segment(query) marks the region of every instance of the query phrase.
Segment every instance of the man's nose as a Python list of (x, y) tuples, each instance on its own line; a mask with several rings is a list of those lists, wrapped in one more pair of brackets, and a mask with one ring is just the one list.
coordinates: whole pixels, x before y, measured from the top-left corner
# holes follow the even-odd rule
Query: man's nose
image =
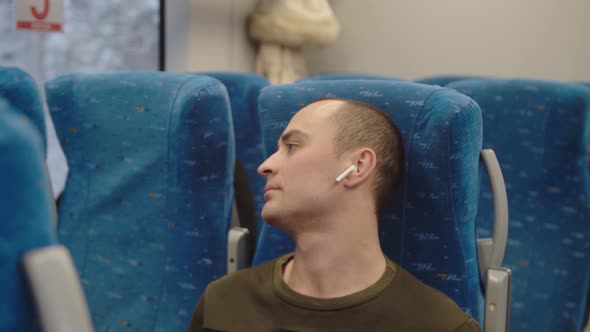
[(273, 160), (276, 153), (269, 157), (258, 167), (257, 172), (261, 175), (266, 177), (276, 172), (274, 168), (274, 164)]

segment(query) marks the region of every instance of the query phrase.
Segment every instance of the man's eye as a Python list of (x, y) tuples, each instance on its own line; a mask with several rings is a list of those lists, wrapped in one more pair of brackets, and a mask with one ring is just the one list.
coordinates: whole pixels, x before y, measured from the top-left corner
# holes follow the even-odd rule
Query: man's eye
[(292, 151), (296, 146), (295, 144), (286, 144), (286, 147), (288, 151)]

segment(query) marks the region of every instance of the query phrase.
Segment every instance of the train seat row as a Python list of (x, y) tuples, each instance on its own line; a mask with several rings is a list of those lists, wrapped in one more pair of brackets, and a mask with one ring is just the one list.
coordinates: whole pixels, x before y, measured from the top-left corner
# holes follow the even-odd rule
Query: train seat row
[[(352, 74), (325, 74), (287, 85), (269, 86), (267, 80), (254, 74), (213, 72), (193, 73), (134, 72), (66, 75), (45, 83), (47, 103), (70, 168), (66, 188), (60, 199), (56, 226), (43, 156), (45, 147), (40, 95), (27, 73), (11, 68), (0, 68), (1, 126), (20, 125), (0, 136), (4, 156), (17, 149), (27, 157), (9, 161), (38, 171), (20, 172), (29, 182), (18, 182), (15, 171), (1, 171), (2, 182), (15, 179), (1, 194), (14, 200), (2, 200), (0, 214), (11, 220), (0, 228), (2, 243), (0, 264), (12, 267), (1, 272), (6, 285), (18, 284), (19, 291), (1, 299), (3, 307), (15, 308), (0, 317), (0, 329), (57, 331), (65, 326), (75, 326), (80, 331), (102, 330), (185, 331), (195, 304), (208, 283), (230, 271), (271, 259), (294, 248), (288, 236), (262, 222), (259, 212), (263, 204), (264, 179), (255, 172), (258, 165), (276, 149), (276, 142), (292, 115), (309, 102), (326, 97), (348, 98), (374, 104), (391, 116), (402, 132), (406, 162), (403, 183), (383, 218), (379, 235), (385, 253), (426, 283), (444, 292), (481, 323), (485, 331), (527, 331), (580, 331), (584, 323), (590, 268), (590, 179), (587, 155), (590, 142), (590, 90), (582, 85), (544, 81), (454, 77), (445, 81), (416, 83), (383, 76)], [(71, 278), (55, 282), (82, 305), (72, 309), (41, 290), (52, 287), (35, 277), (34, 264), (26, 264), (27, 253), (46, 246), (57, 250)], [(78, 311), (60, 320), (46, 307)], [(46, 204), (39, 210), (41, 199), (22, 189), (41, 191)], [(24, 143), (12, 143), (18, 135), (29, 137)], [(34, 105), (13, 101), (15, 95)], [(25, 327), (23, 320), (36, 323)]]

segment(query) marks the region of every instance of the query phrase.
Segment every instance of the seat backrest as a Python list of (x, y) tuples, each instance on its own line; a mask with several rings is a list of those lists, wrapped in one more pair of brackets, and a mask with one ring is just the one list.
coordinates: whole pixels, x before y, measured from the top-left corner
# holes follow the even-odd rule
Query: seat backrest
[[(482, 108), (484, 129), (484, 148), (494, 149), (502, 168), (510, 207), (508, 241), (504, 262), (512, 271), (511, 331), (581, 331), (590, 267), (590, 182), (587, 163), (587, 153), (590, 142), (590, 90), (578, 85), (544, 81), (519, 80), (479, 79), (456, 82), (448, 86), (473, 98)], [(492, 227), (493, 211), (488, 182), (483, 180), (477, 222), (479, 235), (489, 236)]]
[[(253, 206), (251, 210), (253, 215), (246, 217), (254, 219), (254, 227), (248, 227), (253, 233), (253, 239), (257, 238), (257, 231), (261, 229), (263, 223), (260, 212), (264, 202), (264, 189), (265, 179), (257, 173), (257, 168), (265, 160), (265, 154), (259, 115), (257, 106), (260, 90), (269, 85), (269, 81), (264, 77), (256, 74), (235, 72), (203, 72), (202, 74), (216, 78), (224, 84), (228, 91), (231, 104), (236, 146), (236, 160), (244, 169), (248, 181), (250, 194), (253, 199)], [(246, 216), (240, 215), (242, 226), (250, 223), (243, 220)], [(236, 199), (242, 199), (237, 196), (241, 193), (236, 192)], [(238, 187), (237, 190), (243, 187)]]
[(15, 110), (20, 111), (28, 117), (39, 133), (42, 140), (42, 151), (44, 156), (46, 153), (46, 129), (43, 111), (42, 100), (37, 85), (34, 80), (29, 74), (18, 68), (12, 67), (4, 67), (0, 66), (0, 96), (13, 106)]
[[(320, 98), (331, 97), (345, 98), (369, 103), (381, 109), (390, 115), (401, 131), (405, 156), (405, 168), (402, 187), (383, 217), (380, 226), (380, 241), (385, 254), (427, 284), (447, 294), (463, 309), (481, 321), (483, 300), (476, 249), (475, 218), (477, 204), (479, 159), (482, 133), (480, 110), (473, 100), (452, 90), (433, 86), (406, 82), (363, 80), (342, 80), (303, 82), (294, 84), (268, 87), (262, 90), (259, 102), (267, 155), (274, 153), (277, 141), (292, 116), (304, 106)], [(255, 259), (256, 264), (293, 250), (293, 244), (284, 234), (269, 226), (265, 226), (262, 231)]]
[(206, 76), (157, 72), (129, 72), (105, 74), (66, 75), (46, 83), (47, 100), (59, 137), (69, 161), (70, 175), (60, 203), (58, 236), (71, 251), (85, 289), (96, 331), (130, 328), (143, 331), (185, 331), (195, 304), (209, 282), (224, 275), (226, 270), (227, 234), (231, 217), (233, 169), (235, 156), (233, 130), (227, 91), (219, 81)]
[(479, 76), (469, 75), (442, 75), (438, 76), (426, 77), (415, 81), (418, 83), (433, 85), (436, 85), (444, 87), (451, 83), (467, 79), (471, 79), (480, 78)]
[(356, 73), (348, 73), (342, 72), (344, 73), (324, 73), (310, 76), (306, 77), (298, 82), (305, 81), (309, 81), (338, 80), (362, 79), (367, 80), (385, 80), (404, 81), (403, 79), (374, 74)]
[(57, 241), (54, 232), (55, 209), (49, 185), (49, 179), (45, 168), (41, 136), (37, 129), (21, 110), (16, 110), (13, 104), (0, 97), (0, 221), (0, 331), (40, 331), (39, 319), (25, 273), (22, 266), (22, 258), (28, 251), (53, 244)]
[[(588, 154), (588, 166), (590, 169), (590, 149), (589, 147)], [(580, 83), (586, 86), (586, 87), (590, 88), (590, 82), (582, 82)]]

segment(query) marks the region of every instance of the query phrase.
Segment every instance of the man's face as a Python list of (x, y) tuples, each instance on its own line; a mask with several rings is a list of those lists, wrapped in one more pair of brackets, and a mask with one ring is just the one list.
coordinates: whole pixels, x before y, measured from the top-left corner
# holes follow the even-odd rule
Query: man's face
[(266, 202), (262, 210), (262, 217), (270, 224), (278, 227), (289, 233), (294, 225), (290, 224), (289, 220), (312, 220), (327, 213), (337, 207), (338, 199), (338, 184), (335, 179), (348, 165), (343, 161), (338, 159), (335, 154), (334, 143), (336, 128), (328, 119), (340, 102), (327, 100), (311, 104), (299, 111), (292, 119), (279, 140), (277, 151), (259, 166), (258, 172), (267, 178), (264, 197)]

